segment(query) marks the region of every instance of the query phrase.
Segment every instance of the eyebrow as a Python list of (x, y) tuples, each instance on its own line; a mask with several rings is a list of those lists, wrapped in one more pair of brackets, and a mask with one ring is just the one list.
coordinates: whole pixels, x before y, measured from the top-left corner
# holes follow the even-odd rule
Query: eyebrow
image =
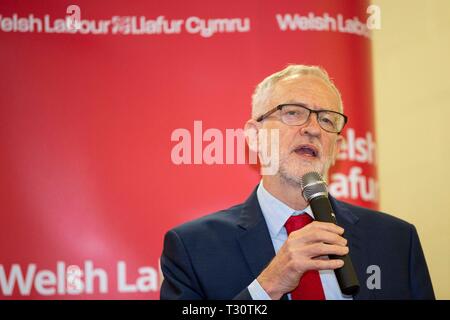
[[(298, 104), (303, 105), (311, 109), (319, 111), (324, 110), (330, 111), (332, 110), (328, 108), (330, 107), (326, 107), (310, 105), (306, 103), (300, 101), (294, 100), (289, 100), (286, 102), (282, 104)], [(318, 109), (315, 109), (316, 108)]]

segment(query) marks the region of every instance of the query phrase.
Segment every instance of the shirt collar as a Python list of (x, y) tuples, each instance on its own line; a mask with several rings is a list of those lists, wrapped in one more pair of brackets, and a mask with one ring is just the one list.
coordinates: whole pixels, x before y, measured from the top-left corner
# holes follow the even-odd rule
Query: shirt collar
[(270, 233), (272, 238), (277, 237), (287, 221), (291, 215), (297, 215), (307, 213), (310, 217), (314, 219), (314, 216), (309, 206), (303, 210), (295, 210), (291, 208), (287, 205), (275, 197), (269, 192), (264, 188), (262, 180), (260, 181), (257, 191), (257, 196), (262, 212), (267, 224)]

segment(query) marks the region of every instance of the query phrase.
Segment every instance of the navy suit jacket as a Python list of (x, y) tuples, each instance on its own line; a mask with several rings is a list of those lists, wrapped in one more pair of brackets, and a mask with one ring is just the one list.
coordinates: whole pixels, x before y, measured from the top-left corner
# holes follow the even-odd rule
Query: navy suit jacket
[[(245, 203), (206, 216), (179, 226), (166, 233), (161, 261), (161, 267), (164, 277), (160, 295), (161, 299), (251, 299), (247, 286), (256, 278), (275, 256), (275, 252), (266, 223), (259, 204), (255, 190)], [(435, 299), (430, 277), (416, 229), (413, 225), (392, 216), (342, 202), (330, 197), (338, 224), (345, 229), (344, 237), (348, 240), (351, 258), (361, 286), (354, 299)], [(366, 282), (373, 273), (368, 267), (374, 264), (380, 268), (381, 289), (369, 289)]]

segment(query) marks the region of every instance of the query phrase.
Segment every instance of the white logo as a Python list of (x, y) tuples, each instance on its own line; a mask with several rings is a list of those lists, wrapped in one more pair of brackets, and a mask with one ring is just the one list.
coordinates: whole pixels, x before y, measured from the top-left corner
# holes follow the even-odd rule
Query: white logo
[(370, 290), (377, 289), (381, 289), (381, 270), (379, 266), (375, 265), (369, 265), (366, 271), (367, 274), (371, 274), (368, 278), (366, 282), (367, 288)]
[(66, 10), (67, 15), (69, 16), (66, 16), (66, 21), (67, 29), (70, 30), (79, 30), (81, 27), (81, 10), (79, 6), (77, 5), (69, 5)]

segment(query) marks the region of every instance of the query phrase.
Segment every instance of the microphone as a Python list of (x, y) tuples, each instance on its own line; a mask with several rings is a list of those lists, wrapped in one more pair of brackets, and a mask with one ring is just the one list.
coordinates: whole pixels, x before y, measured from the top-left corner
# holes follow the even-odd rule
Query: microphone
[[(316, 220), (322, 222), (328, 222), (337, 224), (335, 215), (328, 197), (327, 185), (318, 172), (309, 172), (302, 176), (301, 183), (302, 195), (309, 204)], [(329, 259), (340, 259), (344, 261), (343, 267), (334, 270), (338, 283), (343, 294), (350, 295), (356, 294), (359, 290), (359, 282), (349, 255), (341, 256), (333, 255), (329, 255)]]

